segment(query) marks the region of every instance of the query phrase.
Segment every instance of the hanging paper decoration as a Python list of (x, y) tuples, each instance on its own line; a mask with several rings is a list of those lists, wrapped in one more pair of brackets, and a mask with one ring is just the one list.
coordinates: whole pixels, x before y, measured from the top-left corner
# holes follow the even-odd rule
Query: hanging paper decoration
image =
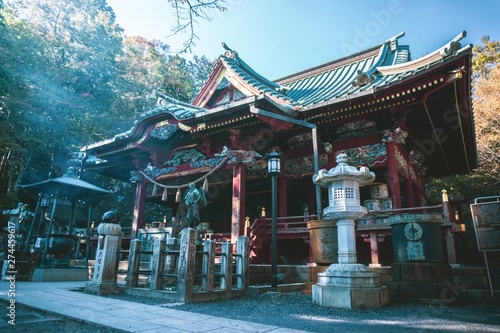
[(157, 186), (155, 183), (152, 190), (152, 194), (150, 194), (154, 197), (158, 196), (157, 195)]
[(175, 201), (176, 202), (178, 203), (181, 202), (181, 192), (179, 187), (177, 190)]
[(208, 179), (208, 177), (205, 177), (204, 182), (202, 187), (203, 191), (208, 192), (209, 188)]
[(164, 188), (163, 194), (162, 195), (162, 199), (160, 199), (164, 202), (166, 202), (168, 198), (167, 195), (167, 188)]

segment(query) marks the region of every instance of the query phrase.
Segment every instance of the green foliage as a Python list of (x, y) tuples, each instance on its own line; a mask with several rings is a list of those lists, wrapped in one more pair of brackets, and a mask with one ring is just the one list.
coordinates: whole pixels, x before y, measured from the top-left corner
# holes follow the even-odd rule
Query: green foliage
[(481, 196), (490, 196), (498, 193), (498, 187), (489, 176), (477, 173), (473, 173), (469, 175), (459, 175), (435, 179), (429, 183), (426, 190), (430, 201), (438, 203), (441, 202), (442, 189), (446, 189), (448, 196), (451, 201), (464, 201), (468, 202), (473, 201), (474, 198)]
[(428, 186), (428, 195), (432, 201), (439, 202), (442, 189), (447, 189), (451, 200), (464, 200), (471, 203), (474, 198), (486, 196), (500, 195), (500, 97), (498, 93), (500, 86), (500, 42), (491, 40), (487, 35), (481, 39), (483, 44), (474, 46), (473, 51), (473, 96), (474, 118), (476, 133), (476, 143), (480, 167), (471, 174), (467, 175), (462, 175), (433, 180)]
[(500, 60), (500, 41), (492, 41), (489, 36), (484, 36), (481, 40), (483, 45), (475, 45), (473, 49), (473, 57), (472, 64), (473, 74), (474, 78), (482, 78), (487, 77), (491, 68), (496, 66)]
[(208, 78), (212, 71), (213, 66), (216, 61), (211, 61), (205, 56), (200, 57), (195, 55), (192, 62), (191, 60), (188, 65), (189, 71), (193, 77), (194, 91), (196, 92), (200, 91), (207, 78)]
[[(150, 41), (140, 37), (125, 38), (122, 30), (115, 21), (115, 14), (104, 0), (0, 0), (0, 127), (0, 202), (10, 203), (13, 196), (22, 197), (27, 194), (23, 191), (17, 192), (16, 182), (29, 183), (46, 179), (50, 171), (55, 176), (60, 176), (66, 169), (70, 154), (86, 144), (108, 139), (131, 128), (138, 115), (154, 107), (155, 99), (154, 91), (159, 91), (189, 103), (208, 71), (211, 65), (206, 58), (195, 58), (196, 64), (169, 53), (169, 46), (156, 40)], [(130, 185), (103, 178), (88, 180), (107, 188), (117, 190), (117, 197), (100, 206), (101, 210), (118, 209), (126, 221), (133, 202), (133, 189)], [(96, 214), (104, 213), (97, 209)]]
[(476, 131), (478, 157), (481, 165), (477, 171), (489, 176), (496, 185), (500, 186), (500, 96), (498, 92), (500, 91), (500, 66), (497, 65), (489, 70), (488, 77), (478, 79), (475, 83), (475, 94), (473, 102)]

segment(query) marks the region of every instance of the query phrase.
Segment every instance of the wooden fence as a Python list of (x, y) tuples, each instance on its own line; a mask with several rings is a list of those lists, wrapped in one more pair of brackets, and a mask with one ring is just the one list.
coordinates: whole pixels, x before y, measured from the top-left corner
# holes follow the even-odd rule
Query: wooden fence
[[(173, 238), (166, 240), (156, 239), (152, 250), (141, 250), (142, 241), (137, 239), (131, 240), (125, 291), (130, 294), (152, 297), (159, 297), (171, 300), (184, 301), (192, 301), (211, 300), (234, 297), (248, 294), (249, 286), (249, 237), (239, 236), (236, 246), (236, 251), (232, 250), (234, 244), (227, 242), (221, 243), (220, 251), (216, 251), (216, 243), (211, 240), (205, 240), (201, 245), (201, 239), (197, 238), (197, 231), (190, 228), (181, 230), (180, 239)], [(144, 262), (149, 262), (148, 268), (144, 268)]]

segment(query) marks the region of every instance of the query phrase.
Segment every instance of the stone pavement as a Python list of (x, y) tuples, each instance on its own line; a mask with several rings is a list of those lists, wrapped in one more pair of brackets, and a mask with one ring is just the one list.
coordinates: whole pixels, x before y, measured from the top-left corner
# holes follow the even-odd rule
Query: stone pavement
[[(299, 333), (307, 331), (293, 330), (267, 325), (188, 312), (160, 306), (142, 304), (92, 295), (81, 292), (71, 291), (82, 289), (85, 285), (86, 281), (56, 282), (33, 282), (15, 281), (15, 303), (24, 305), (77, 320), (121, 330), (125, 332), (139, 332), (143, 333), (164, 332), (210, 332), (225, 333), (242, 332)], [(8, 294), (13, 292), (10, 282), (3, 279), (0, 283), (0, 299), (10, 302), (13, 298)], [(0, 313), (3, 321), (9, 310), (2, 306), (4, 313)]]

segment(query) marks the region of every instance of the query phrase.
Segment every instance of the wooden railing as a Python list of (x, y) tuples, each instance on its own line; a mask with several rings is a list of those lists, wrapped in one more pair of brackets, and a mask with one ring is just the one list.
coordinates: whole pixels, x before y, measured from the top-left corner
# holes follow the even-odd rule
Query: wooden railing
[[(307, 222), (316, 218), (316, 215), (312, 215), (308, 216), (299, 216), (277, 217), (277, 234), (283, 234), (300, 233), (307, 232)], [(272, 219), (267, 217), (261, 217), (256, 219), (255, 219), (248, 229), (247, 236), (252, 238), (252, 235), (262, 235), (271, 233), (272, 225)]]
[[(246, 234), (250, 240), (250, 252), (251, 260), (264, 254), (260, 251), (268, 251), (269, 245), (271, 240), (272, 224), (272, 219), (267, 217), (261, 217), (254, 220), (250, 226), (246, 228)], [(316, 215), (311, 215), (309, 216), (298, 216), (278, 217), (276, 220), (277, 229), (276, 230), (278, 239), (283, 239), (300, 238), (307, 237), (309, 233), (307, 227), (307, 222), (316, 218)]]

